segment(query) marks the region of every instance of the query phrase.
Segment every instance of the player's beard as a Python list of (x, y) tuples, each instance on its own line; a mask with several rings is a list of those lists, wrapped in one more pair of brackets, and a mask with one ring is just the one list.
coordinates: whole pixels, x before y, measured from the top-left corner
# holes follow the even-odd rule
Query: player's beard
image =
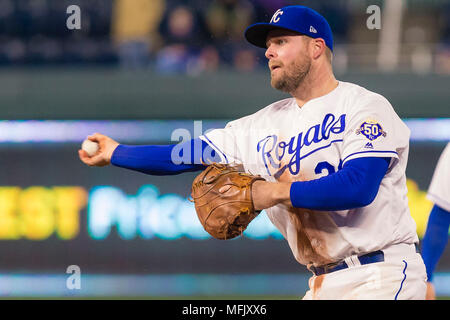
[(272, 72), (271, 77), (271, 86), (276, 89), (284, 92), (291, 93), (295, 91), (301, 84), (305, 79), (309, 73), (311, 66), (311, 60), (308, 56), (304, 56), (303, 59), (296, 60), (290, 67), (283, 66), (283, 72), (276, 77)]

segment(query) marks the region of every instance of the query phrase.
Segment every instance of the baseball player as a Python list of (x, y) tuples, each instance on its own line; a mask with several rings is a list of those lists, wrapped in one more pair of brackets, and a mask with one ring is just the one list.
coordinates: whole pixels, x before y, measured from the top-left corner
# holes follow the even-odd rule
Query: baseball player
[[(290, 94), (291, 98), (278, 101), (251, 115), (229, 122), (225, 128), (213, 130), (197, 139), (186, 142), (181, 146), (131, 146), (123, 145), (98, 133), (88, 138), (100, 143), (100, 151), (90, 159), (81, 149), (78, 156), (88, 165), (114, 165), (151, 174), (171, 174), (205, 169), (204, 162), (213, 161), (241, 166), (245, 172), (263, 177), (265, 181), (254, 181), (252, 191), (254, 210), (264, 209), (271, 221), (280, 231), (288, 243), (296, 260), (307, 267), (312, 273), (304, 299), (424, 299), (426, 290), (426, 272), (424, 263), (416, 248), (418, 241), (415, 224), (408, 209), (405, 171), (408, 157), (410, 131), (384, 97), (355, 84), (336, 80), (332, 67), (333, 38), (329, 24), (320, 14), (305, 6), (288, 6), (277, 10), (269, 23), (258, 23), (246, 28), (245, 37), (253, 45), (264, 48), (270, 71), (272, 87)], [(171, 158), (174, 148), (178, 150), (194, 150), (189, 160), (176, 165)]]
[(448, 232), (450, 224), (450, 143), (448, 143), (441, 155), (431, 181), (427, 196), (434, 204), (429, 217), (425, 234), (422, 243), (422, 255), (426, 266), (427, 274), (427, 300), (435, 300), (435, 291), (432, 283), (434, 270), (447, 244), (448, 238)]

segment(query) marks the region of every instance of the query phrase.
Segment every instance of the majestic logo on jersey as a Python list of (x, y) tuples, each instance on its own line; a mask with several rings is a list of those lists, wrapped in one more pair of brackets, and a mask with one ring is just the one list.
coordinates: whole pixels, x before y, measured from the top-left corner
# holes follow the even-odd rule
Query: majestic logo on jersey
[(283, 15), (283, 11), (280, 9), (278, 9), (275, 13), (270, 21), (270, 23), (276, 23), (280, 20), (280, 16)]
[(381, 136), (385, 137), (386, 136), (386, 132), (382, 129), (381, 125), (376, 121), (368, 119), (360, 125), (360, 126), (356, 131), (356, 135), (363, 134), (368, 140), (372, 141), (376, 139)]
[[(270, 135), (258, 142), (257, 147), (257, 151), (261, 153), (262, 160), (269, 175), (271, 175), (268, 165), (275, 169), (278, 169), (274, 176), (276, 178), (280, 177), (287, 168), (292, 175), (297, 175), (300, 170), (300, 160), (321, 149), (325, 148), (335, 142), (342, 141), (342, 139), (331, 140), (329, 145), (325, 145), (310, 151), (306, 154), (301, 155), (301, 151), (303, 147), (313, 145), (330, 138), (331, 134), (337, 134), (342, 133), (345, 129), (345, 113), (338, 118), (331, 114), (326, 114), (321, 124), (313, 126), (304, 132), (300, 132), (297, 136), (290, 138), (289, 142), (283, 141), (278, 141), (277, 135)], [(282, 160), (286, 157), (290, 157), (287, 164), (281, 166)]]

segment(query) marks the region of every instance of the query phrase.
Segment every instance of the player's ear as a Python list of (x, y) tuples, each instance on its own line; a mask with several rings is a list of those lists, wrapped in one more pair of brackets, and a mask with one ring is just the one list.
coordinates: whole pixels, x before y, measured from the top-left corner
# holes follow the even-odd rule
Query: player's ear
[(312, 58), (316, 60), (316, 58), (317, 60), (320, 56), (325, 55), (326, 45), (324, 40), (320, 38), (316, 38), (318, 39), (312, 39), (311, 43), (310, 44), (312, 47)]

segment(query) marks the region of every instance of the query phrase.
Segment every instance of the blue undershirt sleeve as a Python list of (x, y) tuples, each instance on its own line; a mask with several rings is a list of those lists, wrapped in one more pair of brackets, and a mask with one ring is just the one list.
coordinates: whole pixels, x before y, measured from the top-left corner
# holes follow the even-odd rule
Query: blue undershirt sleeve
[(305, 208), (325, 211), (338, 210), (344, 210), (367, 206), (374, 200), (378, 192), (381, 181), (386, 173), (390, 162), (390, 158), (372, 157), (365, 157), (347, 161), (342, 169), (337, 172), (321, 178), (309, 181), (302, 181), (291, 183), (290, 196), (291, 202), (294, 207)]
[(449, 235), (448, 232), (450, 224), (450, 212), (447, 211), (436, 205), (435, 205), (430, 213), (425, 234), (422, 240), (422, 255), (426, 268), (428, 280), (430, 283), (432, 280), (434, 270), (447, 244)]
[[(218, 155), (211, 149), (208, 153), (204, 153), (206, 148), (210, 148), (207, 143), (197, 138), (183, 143), (171, 145), (146, 145), (142, 146), (120, 145), (114, 150), (111, 160), (112, 165), (152, 175), (173, 175), (193, 171), (199, 171), (205, 169), (205, 165), (201, 163), (217, 162), (220, 160)], [(203, 154), (211, 155), (205, 160)]]

